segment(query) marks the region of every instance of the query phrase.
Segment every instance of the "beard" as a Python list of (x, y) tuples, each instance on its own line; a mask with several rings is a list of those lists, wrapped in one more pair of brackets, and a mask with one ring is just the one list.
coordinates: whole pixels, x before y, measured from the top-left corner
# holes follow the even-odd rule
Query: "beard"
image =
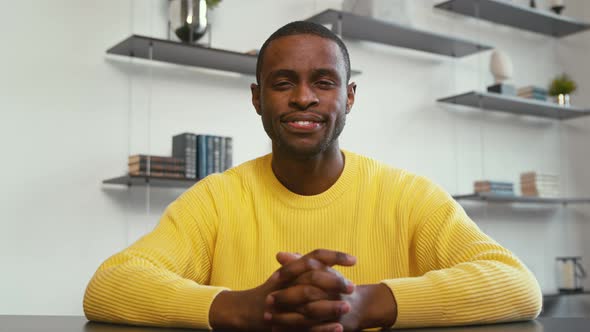
[(266, 132), (273, 144), (273, 150), (277, 149), (282, 152), (292, 156), (298, 159), (311, 159), (328, 150), (338, 139), (344, 128), (346, 121), (346, 114), (340, 114), (335, 120), (333, 128), (325, 133), (314, 145), (305, 145), (297, 144), (293, 140), (289, 140), (281, 130), (275, 130), (271, 121), (268, 122), (263, 120), (263, 125)]

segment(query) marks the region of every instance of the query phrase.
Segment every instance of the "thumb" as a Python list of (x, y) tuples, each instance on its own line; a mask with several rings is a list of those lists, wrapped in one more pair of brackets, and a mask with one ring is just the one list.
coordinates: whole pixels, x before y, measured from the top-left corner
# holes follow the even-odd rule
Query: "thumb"
[(277, 261), (282, 265), (284, 265), (296, 260), (302, 257), (302, 255), (297, 253), (282, 252), (278, 252), (276, 256)]

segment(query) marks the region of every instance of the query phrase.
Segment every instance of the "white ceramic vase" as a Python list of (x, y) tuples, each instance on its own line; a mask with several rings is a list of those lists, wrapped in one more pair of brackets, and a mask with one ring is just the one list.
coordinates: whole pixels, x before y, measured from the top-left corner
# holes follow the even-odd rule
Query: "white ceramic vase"
[(507, 54), (503, 52), (498, 50), (494, 50), (491, 55), (490, 62), (490, 70), (495, 79), (495, 83), (501, 83), (506, 80), (512, 77), (513, 73), (513, 66), (510, 58)]

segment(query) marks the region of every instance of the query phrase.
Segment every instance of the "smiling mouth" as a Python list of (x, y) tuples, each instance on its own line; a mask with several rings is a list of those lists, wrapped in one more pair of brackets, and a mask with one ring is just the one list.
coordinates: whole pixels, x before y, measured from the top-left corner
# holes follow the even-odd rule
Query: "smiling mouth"
[(320, 128), (323, 124), (322, 122), (310, 121), (304, 120), (301, 120), (297, 121), (293, 121), (285, 122), (289, 128), (297, 129), (307, 131), (312, 131)]

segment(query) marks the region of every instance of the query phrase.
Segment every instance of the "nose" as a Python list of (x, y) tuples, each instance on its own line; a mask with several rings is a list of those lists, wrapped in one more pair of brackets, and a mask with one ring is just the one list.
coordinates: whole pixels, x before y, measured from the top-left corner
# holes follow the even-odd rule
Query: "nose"
[(305, 110), (318, 104), (319, 104), (319, 99), (312, 87), (307, 84), (298, 84), (292, 91), (289, 101), (289, 106), (301, 110)]

